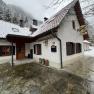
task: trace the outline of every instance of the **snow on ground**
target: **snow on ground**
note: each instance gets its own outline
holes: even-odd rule
[[[85,56],[89,56],[94,57],[94,47],[90,46],[89,49],[89,51],[85,51],[84,54]]]

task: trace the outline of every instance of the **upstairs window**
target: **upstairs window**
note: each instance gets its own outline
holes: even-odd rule
[[[41,55],[41,44],[35,44],[34,47],[34,54],[39,55]]]
[[[37,25],[36,26],[38,25],[37,20],[33,19],[33,25]]]
[[[72,24],[72,26],[74,30],[76,29],[75,25],[75,21],[73,19]]]

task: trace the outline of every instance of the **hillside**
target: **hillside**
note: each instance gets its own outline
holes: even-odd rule
[[[0,20],[2,20],[16,24],[18,24],[19,26],[20,20],[23,20],[24,24],[24,26],[30,27],[31,24],[33,19],[35,18],[31,17],[33,16],[27,13],[22,9],[18,7],[13,5],[9,5],[5,3],[1,0],[0,1]]]

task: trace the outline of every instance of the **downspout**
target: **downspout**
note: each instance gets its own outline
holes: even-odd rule
[[[61,66],[61,70],[63,68],[63,64],[62,55],[62,42],[60,38],[55,34],[54,35],[53,30],[51,30],[51,32],[52,36],[58,40],[60,45],[60,56]]]

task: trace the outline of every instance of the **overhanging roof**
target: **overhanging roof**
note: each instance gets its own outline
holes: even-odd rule
[[[63,20],[67,13],[68,13],[68,11],[73,7],[75,6],[75,8],[78,8],[76,7],[78,5],[78,7],[80,7],[79,0],[74,0],[58,12],[59,12],[54,15],[55,15],[46,21],[38,29],[38,30],[31,35],[32,37],[35,37],[43,33],[47,32],[48,31],[54,28],[58,27],[63,19]],[[83,18],[83,19],[77,21],[79,21],[79,24],[81,20],[84,20],[83,15],[82,15],[81,8],[79,8],[80,10],[79,10],[80,12],[77,12],[79,20],[80,18],[79,16],[82,16],[81,18]],[[76,9],[78,11],[77,9]],[[79,4],[79,5],[78,4]],[[84,21],[83,22],[84,22]]]
[[[8,34],[6,37],[8,41],[16,43],[16,42],[20,42],[18,43],[22,42],[26,43],[30,43],[32,39],[30,36],[18,35]]]

